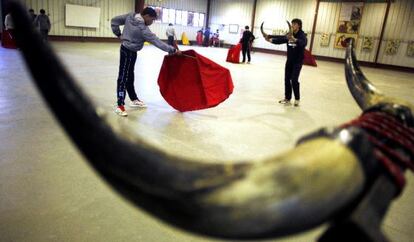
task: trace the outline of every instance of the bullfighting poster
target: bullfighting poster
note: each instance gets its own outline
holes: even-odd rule
[[[344,39],[348,38],[353,38],[356,42],[360,26],[362,17],[362,13],[364,4],[363,2],[342,2],[341,9],[338,24],[334,47],[342,49],[346,47]]]

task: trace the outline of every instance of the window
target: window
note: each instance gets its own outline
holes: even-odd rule
[[[199,16],[199,25],[200,27],[204,26],[205,14],[204,13],[200,13]]]
[[[182,11],[182,24],[183,26],[187,26],[188,22],[188,12],[186,11]]]
[[[194,13],[193,22],[193,26],[198,27],[199,25],[199,13]]]
[[[188,12],[187,25],[188,26],[193,26],[194,22],[193,23],[194,19],[194,13],[192,12]]]
[[[162,23],[169,23],[169,9],[165,8],[163,8]]]
[[[176,16],[175,20],[175,24],[178,25],[182,25],[182,11],[180,10],[176,10],[176,15],[174,16]]]
[[[165,8],[157,6],[150,6],[152,5],[148,6],[152,8],[156,11],[157,15],[157,20],[156,18],[155,22],[160,23],[164,23],[168,24],[171,23],[176,25],[189,26],[200,27],[204,26],[205,17],[204,13],[186,11],[184,10],[178,10],[170,8]]]
[[[177,10],[173,9],[169,9],[169,13],[168,22],[169,23],[175,24],[176,13],[174,12]]]

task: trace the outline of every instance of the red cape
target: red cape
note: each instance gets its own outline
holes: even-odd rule
[[[15,49],[17,48],[14,39],[13,33],[8,30],[4,30],[1,36],[2,47],[3,46],[5,48],[10,48]]]
[[[203,109],[216,106],[228,98],[233,91],[234,86],[231,78],[230,71],[205,57],[192,50],[182,51],[183,56],[165,56],[158,78],[158,83],[161,94],[164,98],[172,107],[181,112]]]
[[[227,62],[236,63],[240,63],[240,52],[242,47],[240,43],[232,47],[228,50],[228,52],[226,60]]]
[[[310,51],[305,49],[304,56],[304,64],[306,65],[315,66],[316,68],[317,64],[316,61],[314,57],[310,52]]]

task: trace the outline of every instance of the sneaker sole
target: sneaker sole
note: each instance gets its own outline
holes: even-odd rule
[[[118,115],[119,116],[123,117],[127,117],[128,115],[129,114],[125,113],[124,114],[115,110],[114,113]]]
[[[146,105],[129,105],[129,107],[134,108],[145,108],[148,106]]]

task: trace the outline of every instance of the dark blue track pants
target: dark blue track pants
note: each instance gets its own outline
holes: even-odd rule
[[[117,105],[125,105],[125,97],[127,92],[130,99],[134,100],[138,99],[135,91],[134,84],[134,69],[137,57],[137,53],[133,51],[128,50],[128,49],[121,45],[120,53],[120,57],[119,72],[117,82]]]
[[[300,100],[300,88],[299,77],[300,73],[303,63],[291,63],[287,62],[285,68],[285,99],[290,100],[291,100],[292,96],[292,89],[294,94],[295,100]]]

